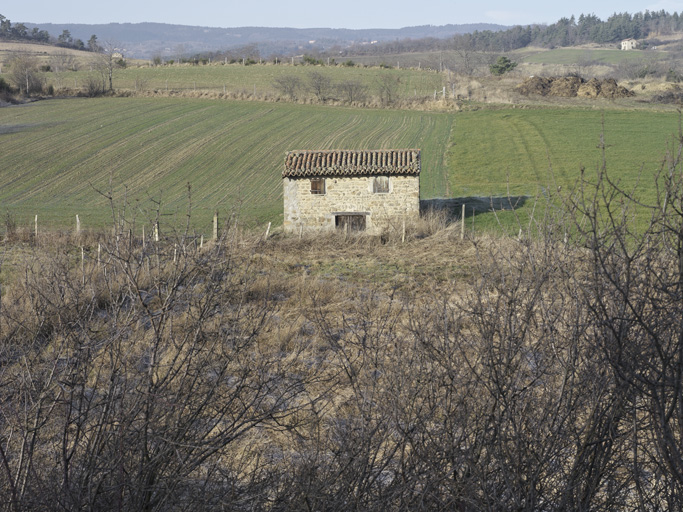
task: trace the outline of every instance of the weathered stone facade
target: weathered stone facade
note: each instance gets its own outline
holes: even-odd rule
[[[636,49],[638,44],[636,40],[632,38],[630,38],[621,41],[621,50],[631,50]]]
[[[340,151],[316,152],[295,152],[300,161],[294,163],[290,151],[283,175],[284,187],[284,231],[290,233],[315,230],[333,230],[338,227],[377,233],[391,225],[400,224],[403,219],[410,220],[419,217],[419,186],[420,158],[419,150],[394,150],[388,151],[346,152]],[[324,189],[319,181],[324,178]],[[311,180],[318,180],[313,186]]]

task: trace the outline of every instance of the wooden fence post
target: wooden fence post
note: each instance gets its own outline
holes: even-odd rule
[[[76,218],[76,233],[78,237],[80,235],[81,227],[79,216],[77,213]]]
[[[474,229],[475,211],[475,207],[472,207],[472,212],[473,210],[472,217],[472,237],[474,240]]]
[[[157,220],[154,225],[154,236],[155,242],[158,242],[159,240],[159,223]]]
[[[465,225],[466,205],[464,204],[462,205],[461,222],[461,240],[465,239],[464,238],[465,232]]]
[[[37,239],[38,233],[38,216],[36,213],[34,221],[34,235]]]
[[[271,226],[271,222],[269,222],[264,236],[264,241],[268,239],[269,233]]]
[[[213,230],[212,237],[213,235],[213,240],[217,240],[218,238],[218,211],[215,211],[213,219]]]

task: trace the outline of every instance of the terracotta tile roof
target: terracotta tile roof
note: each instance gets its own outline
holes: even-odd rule
[[[290,151],[286,154],[283,177],[349,176],[382,175],[420,175],[420,149],[402,149],[400,150],[330,150],[310,151],[306,150]]]

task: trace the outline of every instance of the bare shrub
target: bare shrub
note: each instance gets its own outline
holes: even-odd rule
[[[92,72],[87,75],[84,81],[84,94],[89,97],[95,97],[103,95],[106,91],[106,84],[103,77],[100,74]]]
[[[27,95],[42,92],[43,86],[43,80],[39,73],[38,61],[33,57],[24,55],[20,55],[13,58],[10,63],[10,67],[9,80],[21,93]]]
[[[5,241],[13,241],[17,234],[17,228],[16,219],[15,215],[8,211],[4,215],[4,225],[5,231],[4,235],[5,237]]]
[[[134,89],[136,93],[138,92],[143,93],[147,91],[149,87],[149,80],[138,76],[135,77],[134,85]]]
[[[263,468],[252,468],[249,461],[264,447],[254,442],[269,432],[298,428],[297,414],[311,404],[305,393],[307,380],[317,372],[293,351],[285,359],[263,335],[272,323],[271,293],[250,294],[249,263],[233,257],[230,238],[224,238],[207,251],[191,250],[183,236],[161,246],[147,241],[146,250],[119,235],[105,240],[100,262],[74,266],[69,254],[27,257],[22,279],[4,297],[0,325],[2,361],[0,402],[3,406],[0,449],[4,478],[0,492],[10,509],[49,508],[107,508],[164,509],[191,505],[208,509],[240,500],[239,476]]]
[[[385,73],[380,75],[377,81],[377,93],[382,106],[390,106],[396,103],[400,99],[399,94],[399,87],[400,81],[399,77]]]
[[[337,92],[341,99],[346,102],[351,104],[356,103],[363,103],[367,100],[368,92],[368,87],[357,80],[348,80],[338,83],[336,87]]]
[[[283,75],[278,77],[273,81],[273,85],[278,92],[293,100],[296,100],[300,92],[302,85],[298,77],[291,75]]]
[[[668,154],[657,177],[657,198],[648,208],[652,218],[645,228],[635,229],[631,221],[634,209],[642,204],[637,195],[637,190],[625,189],[612,179],[605,161],[593,180],[584,179],[570,203],[577,213],[576,231],[582,242],[590,247],[590,270],[582,299],[588,306],[595,329],[596,341],[625,399],[624,407],[633,426],[630,450],[636,492],[640,503],[657,503],[666,508],[680,502],[683,495],[683,466],[677,454],[683,450],[680,437],[676,432],[681,432],[680,373],[683,368],[682,305],[683,273],[683,169],[680,158],[683,140],[679,138],[678,146]],[[662,480],[653,483],[648,476],[655,473],[662,475]]]
[[[78,71],[78,64],[75,58],[72,54],[65,52],[61,52],[50,56],[48,61],[50,66],[53,71],[57,73],[61,73],[67,71]]]
[[[312,71],[308,73],[308,88],[318,101],[324,102],[328,99],[330,94],[333,89],[331,78],[318,71]]]

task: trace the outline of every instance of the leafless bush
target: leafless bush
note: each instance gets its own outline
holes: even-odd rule
[[[657,197],[654,203],[644,206],[637,196],[637,190],[625,189],[611,177],[606,161],[593,181],[585,179],[571,204],[578,213],[577,232],[584,244],[591,248],[590,271],[582,299],[589,308],[597,342],[613,374],[612,378],[626,398],[624,405],[631,423],[630,450],[635,492],[641,507],[667,508],[681,502],[683,495],[683,465],[679,456],[683,448],[680,435],[683,406],[680,401],[680,376],[683,369],[683,220],[683,166],[680,158],[683,141],[681,137],[667,157],[657,178]],[[646,228],[633,228],[633,209],[645,206],[652,215]],[[652,480],[654,474],[660,475],[660,479]]]
[[[363,103],[367,100],[368,90],[367,86],[356,80],[347,80],[338,83],[336,87],[338,94],[342,100],[350,104],[357,103]]]
[[[399,78],[390,74],[382,74],[377,81],[378,96],[383,107],[384,106],[391,106],[399,100],[399,92],[398,92],[400,80]]]
[[[4,235],[5,241],[12,241],[16,236],[17,232],[17,228],[16,219],[15,215],[8,211],[5,214],[4,219],[5,237]]]
[[[270,329],[274,310],[270,294],[250,296],[249,264],[235,257],[227,237],[201,252],[182,237],[162,246],[147,240],[145,249],[119,234],[105,241],[100,261],[74,266],[70,256],[36,254],[27,259],[22,278],[3,298],[0,322],[0,400],[3,412],[0,422],[0,459],[3,477],[0,492],[6,509],[98,508],[157,509],[199,507],[208,509],[238,500],[242,486],[248,486],[238,475],[255,471],[250,462],[264,436],[297,428],[299,414],[312,403],[305,390],[316,371],[295,349],[285,357],[263,334]]]
[[[44,81],[39,73],[38,64],[37,60],[33,57],[24,55],[18,55],[11,60],[10,64],[9,81],[19,90],[21,94],[28,95],[42,92]]]
[[[291,75],[283,75],[278,77],[274,79],[273,85],[277,91],[289,98],[293,100],[297,99],[301,88],[301,82],[298,77]]]
[[[78,71],[78,66],[77,61],[73,55],[65,52],[61,52],[50,56],[49,60],[49,64],[51,68],[54,72],[59,73],[67,71]]]
[[[324,103],[328,99],[330,94],[333,89],[331,78],[318,71],[312,71],[308,73],[308,87],[317,100]]]
[[[134,84],[135,92],[139,92],[143,93],[147,91],[149,87],[149,82],[147,79],[137,76],[136,75]]]
[[[106,91],[106,84],[103,77],[99,74],[94,72],[90,72],[86,77],[84,83],[84,94],[89,97],[95,97],[103,95]]]

